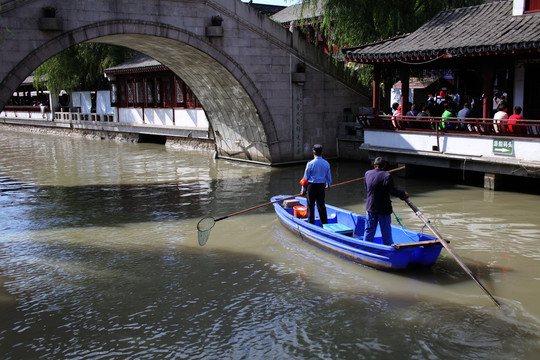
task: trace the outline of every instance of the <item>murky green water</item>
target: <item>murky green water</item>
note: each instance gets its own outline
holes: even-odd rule
[[[489,191],[437,177],[395,178],[446,238],[490,291],[503,303],[506,311],[499,311],[444,250],[436,265],[428,272],[386,273],[350,263],[303,242],[280,226],[270,206],[217,222],[205,248],[197,244],[196,223],[205,215],[218,217],[269,201],[272,195],[297,193],[303,167],[271,168],[213,159],[212,153],[169,150],[160,145],[119,143],[0,131],[0,357],[4,359],[368,359],[537,359],[540,349],[540,196],[533,192]],[[360,183],[330,189],[328,203],[363,213],[364,193]],[[334,183],[362,176],[368,164],[349,162],[332,162]],[[394,208],[409,228],[419,230],[422,224],[405,204],[396,199]]]

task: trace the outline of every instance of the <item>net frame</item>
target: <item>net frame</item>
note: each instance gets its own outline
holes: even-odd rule
[[[216,221],[213,217],[207,216],[200,220],[197,225],[198,235],[198,241],[200,246],[204,246],[206,243],[208,241],[211,229],[214,227]]]

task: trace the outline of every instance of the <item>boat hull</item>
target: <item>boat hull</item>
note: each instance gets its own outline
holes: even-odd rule
[[[429,267],[435,263],[443,246],[433,237],[392,225],[393,241],[398,245],[390,246],[383,244],[379,228],[376,232],[374,242],[367,242],[363,240],[363,236],[365,221],[365,216],[332,206],[327,204],[328,221],[331,227],[350,229],[347,234],[337,232],[321,227],[316,212],[316,225],[309,224],[306,219],[294,217],[294,209],[283,207],[283,200],[289,197],[285,195],[272,197],[274,207],[279,220],[285,227],[305,241],[347,260],[375,268],[390,271],[399,270],[414,266],[422,266]],[[300,205],[306,206],[306,200],[302,197],[294,197]]]

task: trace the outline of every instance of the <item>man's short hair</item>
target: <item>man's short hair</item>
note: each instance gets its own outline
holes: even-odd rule
[[[383,168],[388,163],[381,157],[376,157],[374,161],[374,165],[380,168]]]
[[[315,144],[313,147],[313,151],[317,156],[321,155],[323,150],[323,146],[320,144]]]

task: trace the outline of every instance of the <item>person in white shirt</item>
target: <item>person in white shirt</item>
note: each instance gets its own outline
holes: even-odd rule
[[[494,131],[497,133],[502,132],[503,128],[501,124],[503,121],[508,119],[508,106],[506,102],[507,101],[501,100],[498,105],[497,107],[497,111],[494,116]]]

